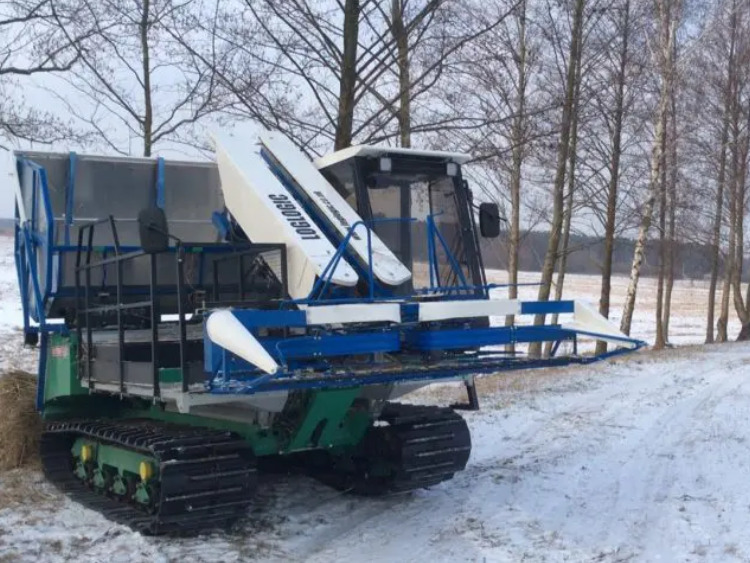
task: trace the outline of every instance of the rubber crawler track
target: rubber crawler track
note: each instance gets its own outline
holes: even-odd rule
[[[471,448],[470,432],[464,419],[450,408],[389,403],[383,410],[376,424],[369,429],[358,451],[353,456],[355,470],[333,471],[320,470],[316,476],[321,480],[337,488],[358,494],[371,496],[404,493],[432,486],[452,478],[455,473],[464,469],[469,459]],[[383,476],[383,466],[390,468],[388,474]],[[333,462],[332,469],[338,465]]]
[[[257,479],[255,458],[248,443],[231,432],[166,424],[148,420],[54,421],[47,424],[41,438],[41,455],[45,476],[73,499],[113,520],[146,534],[194,535],[206,531],[227,528],[247,512],[256,488]],[[151,510],[95,491],[79,480],[73,473],[71,447],[77,437],[87,437],[99,442],[117,446],[153,457],[159,468],[158,498]]]

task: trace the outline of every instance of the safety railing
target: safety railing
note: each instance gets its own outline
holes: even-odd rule
[[[78,236],[75,273],[76,315],[76,329],[79,345],[78,362],[84,369],[83,376],[91,388],[93,384],[94,333],[110,325],[113,316],[117,336],[116,345],[119,392],[126,393],[126,331],[135,317],[144,319],[150,334],[151,383],[155,400],[161,396],[160,370],[165,367],[179,369],[181,389],[187,393],[190,380],[190,366],[188,360],[187,320],[189,316],[202,313],[200,309],[234,305],[253,306],[254,302],[246,300],[248,282],[245,267],[251,257],[270,252],[278,253],[281,278],[276,299],[281,300],[287,295],[286,262],[286,249],[284,245],[272,244],[255,244],[229,245],[225,243],[189,244],[178,241],[166,251],[158,253],[147,253],[142,250],[123,252],[119,243],[116,221],[110,217],[81,226]],[[186,281],[185,267],[186,258],[192,254],[211,254],[212,250],[220,255],[213,257],[213,271],[211,291]],[[148,288],[142,300],[139,292],[127,292],[128,286],[124,280],[124,265],[140,260],[148,260]],[[102,274],[110,268],[115,269],[114,303],[98,304],[94,302],[92,272],[99,270]],[[159,325],[168,322],[177,326],[178,362],[176,366],[163,366],[160,358],[163,342]],[[105,223],[110,225],[115,255],[93,260],[95,228]],[[221,298],[227,291],[227,283],[222,283],[220,272],[222,267],[236,267],[237,279],[233,293],[237,298],[226,301]],[[174,256],[173,266],[175,277],[173,282],[162,282],[159,274],[170,255]],[[214,300],[201,299],[198,304],[193,297],[210,292]],[[162,301],[174,297],[174,307],[162,308]],[[165,321],[162,316],[166,309],[177,318]]]

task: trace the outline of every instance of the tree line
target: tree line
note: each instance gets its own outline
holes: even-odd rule
[[[712,275],[711,244],[683,241],[675,241],[672,249],[676,279],[702,282],[701,287],[709,288]],[[579,274],[600,276],[608,251],[602,238],[572,231],[570,235],[566,264],[566,272],[570,274]],[[522,230],[520,234],[519,254],[518,258],[519,270],[523,272],[539,272],[542,267],[549,236],[547,231],[528,231]],[[635,241],[628,237],[616,237],[613,243],[611,266],[612,274],[620,277],[629,275],[631,267]],[[507,240],[482,239],[481,243],[484,267],[496,270],[507,270]],[[646,244],[641,274],[650,278],[658,278],[660,266],[660,244],[658,239],[650,239]],[[743,284],[750,281],[750,259],[745,257],[742,278]],[[719,275],[724,275],[726,263],[719,261]]]
[[[248,123],[281,131],[312,156],[360,142],[469,152],[475,160],[467,170],[476,199],[499,203],[507,226],[504,240],[492,252],[501,252],[511,285],[517,283],[528,233],[547,231],[540,257],[540,300],[561,297],[570,265],[584,235],[601,241],[597,257],[601,281],[599,312],[609,317],[612,274],[622,267],[622,240],[628,239],[629,286],[620,328],[629,335],[641,274],[657,276],[656,347],[668,344],[674,281],[684,275],[685,249],[700,249],[709,283],[705,341],[726,341],[729,315],[737,315],[743,326],[740,337],[750,336],[750,288],[743,291],[745,219],[748,203],[746,184],[750,149],[750,3],[735,0],[13,0],[0,2],[0,130],[9,143],[61,143],[102,147],[114,153],[150,155],[166,147],[203,151],[206,125]]]

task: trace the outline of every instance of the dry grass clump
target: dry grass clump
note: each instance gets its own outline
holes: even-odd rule
[[[23,371],[11,371],[0,375],[0,470],[9,470],[31,465],[39,465],[38,452],[39,442],[42,426],[41,418],[36,410],[35,403],[37,380],[36,376]]]

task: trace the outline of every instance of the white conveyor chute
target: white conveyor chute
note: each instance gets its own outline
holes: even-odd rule
[[[351,227],[362,220],[357,213],[331,185],[315,166],[287,137],[279,133],[264,131],[260,136],[261,143],[273,159],[292,181],[295,187],[303,198],[313,203],[324,219],[338,232],[342,240],[349,232]],[[406,282],[411,278],[411,272],[392,252],[373,231],[371,235],[372,263],[374,276],[383,283],[393,286]],[[367,233],[365,227],[361,226],[355,230],[350,239],[349,247],[359,258],[363,265],[369,265]]]
[[[638,342],[621,332],[617,326],[609,320],[603,316],[594,308],[581,301],[574,301],[574,317],[572,322],[561,324],[562,328],[575,331],[582,335],[595,340],[599,340],[616,344],[626,348],[634,349],[638,346]]]
[[[227,135],[214,135],[217,161],[225,205],[253,243],[286,243],[287,251],[288,290],[293,299],[302,299],[308,296],[317,277],[321,277],[335,254],[336,250],[320,229],[274,174],[260,154],[258,145],[241,141]],[[333,272],[326,275],[334,285],[355,286],[359,278],[353,268],[342,258]]]
[[[274,374],[280,369],[276,362],[258,341],[241,323],[230,310],[222,310],[211,313],[206,322],[206,332],[211,341],[269,374]]]

